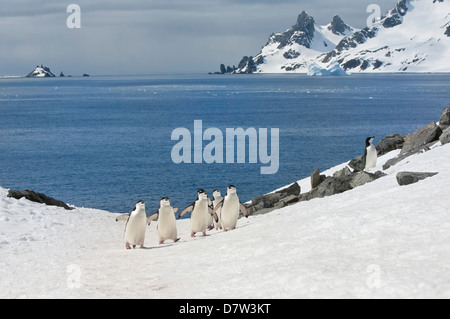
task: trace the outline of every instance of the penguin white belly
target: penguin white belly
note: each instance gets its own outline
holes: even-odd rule
[[[146,226],[146,215],[143,213],[134,215],[133,213],[130,217],[127,224],[125,232],[125,241],[131,245],[144,245]]]
[[[240,207],[240,203],[238,198],[232,198],[230,199],[226,199],[223,204],[223,206],[221,212],[221,218],[222,226],[224,230],[230,229],[234,229],[236,227],[239,215]]]
[[[159,240],[162,241],[169,239],[174,241],[177,237],[177,233],[176,222],[175,216],[173,212],[173,208],[169,206],[170,207],[165,207],[160,209],[159,213],[158,222],[158,228]]]
[[[376,167],[377,161],[377,153],[376,148],[372,145],[371,145],[365,150],[367,151],[366,160],[365,170],[368,170],[372,168]]]
[[[209,215],[207,202],[202,203],[197,203],[191,215],[191,231],[192,233],[196,233],[200,232],[205,233],[208,226],[208,215]]]

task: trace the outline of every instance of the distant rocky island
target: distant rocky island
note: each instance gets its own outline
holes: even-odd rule
[[[50,68],[46,67],[42,65],[41,66],[37,65],[35,69],[26,76],[28,78],[40,78],[51,77],[55,77],[55,75],[51,72]]]
[[[40,78],[57,77],[51,72],[50,68],[43,65],[38,65],[34,70],[27,75],[25,76],[28,78]],[[59,77],[66,77],[66,76],[61,70]],[[90,75],[86,73],[85,73],[81,76],[85,77],[89,77]],[[67,75],[67,77],[72,77],[72,75]]]

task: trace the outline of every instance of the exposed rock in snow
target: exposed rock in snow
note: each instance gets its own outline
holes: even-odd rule
[[[416,183],[427,178],[432,177],[438,174],[438,173],[418,172],[399,172],[396,177],[397,181],[400,186],[404,186]]]

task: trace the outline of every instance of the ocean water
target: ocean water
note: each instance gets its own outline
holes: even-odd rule
[[[450,101],[450,75],[429,74],[421,75],[406,74],[392,75],[355,75],[348,77],[309,77],[302,75],[176,75],[35,79],[0,79],[0,186],[12,189],[31,189],[81,207],[99,208],[114,212],[129,212],[138,200],[146,200],[148,212],[157,211],[160,197],[169,196],[173,205],[182,208],[195,201],[197,188],[203,188],[211,194],[213,189],[220,188],[224,193],[228,184],[235,184],[243,202],[310,175],[311,171],[316,168],[323,170],[362,154],[366,136],[376,136],[375,143],[388,134],[412,132],[430,122],[438,120],[442,110]],[[261,163],[229,164],[174,164],[170,153],[177,142],[170,139],[175,128],[185,128],[194,134],[194,120],[202,120],[203,128],[219,128],[225,134],[226,128],[279,128],[279,171],[273,175],[260,175]]]

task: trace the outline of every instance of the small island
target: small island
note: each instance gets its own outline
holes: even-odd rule
[[[55,75],[49,70],[51,69],[42,65],[40,66],[38,65],[33,71],[26,76],[28,78],[38,78],[51,77],[55,77]]]

